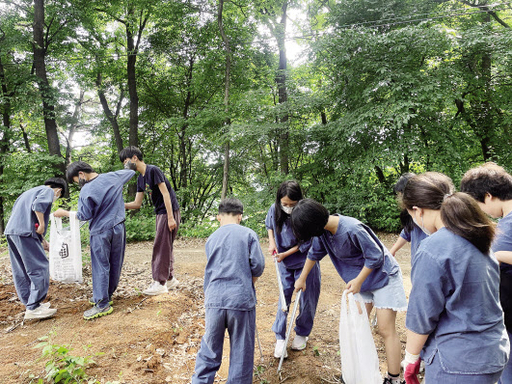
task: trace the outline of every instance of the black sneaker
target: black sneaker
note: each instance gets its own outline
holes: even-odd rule
[[[85,311],[83,316],[85,320],[89,320],[111,314],[113,311],[113,307],[110,305],[104,308],[100,308],[96,305],[90,309],[86,311]]]
[[[384,378],[383,384],[393,384],[393,382],[389,377],[385,377],[387,378]],[[406,384],[406,381],[404,380],[399,382],[401,383],[399,384]]]

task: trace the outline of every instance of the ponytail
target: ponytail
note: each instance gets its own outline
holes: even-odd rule
[[[402,204],[404,208],[412,210],[413,206],[435,210],[440,210],[442,220],[445,226],[452,232],[464,238],[470,242],[484,254],[488,253],[495,234],[495,228],[494,224],[479,207],[477,203],[472,197],[465,193],[459,192],[454,193],[454,187],[450,178],[444,174],[433,172],[428,172],[423,174],[415,176],[408,181],[404,190],[402,198]]]
[[[484,254],[488,253],[495,235],[495,225],[479,207],[475,199],[465,193],[457,192],[450,196],[445,197],[441,207],[441,218],[445,226],[452,232],[464,238],[470,242]]]

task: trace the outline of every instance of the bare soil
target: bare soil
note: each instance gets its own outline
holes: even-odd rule
[[[151,283],[150,265],[152,242],[128,244],[120,285],[114,297],[114,311],[112,315],[85,322],[82,317],[84,311],[89,308],[88,299],[92,295],[90,263],[84,262],[84,284],[67,284],[51,281],[47,300],[59,311],[53,319],[23,322],[24,307],[17,298],[13,284],[7,249],[0,249],[0,384],[38,382],[34,378],[44,377],[46,360],[41,358],[42,350],[36,347],[41,337],[50,336],[51,344],[70,345],[72,356],[94,356],[95,363],[87,367],[87,374],[101,382],[134,383],[189,383],[194,370],[195,358],[204,329],[203,276],[206,258],[203,239],[178,239],[175,244],[176,275],[181,285],[164,296],[146,297],[140,293]],[[341,372],[338,337],[340,301],[344,284],[327,257],[321,262],[322,289],[314,327],[305,351],[289,351],[289,356],[284,362],[281,375],[277,374],[278,360],[273,357],[275,337],[271,329],[277,307],[278,295],[276,272],[271,257],[267,255],[265,272],[256,285],[258,299],[257,312],[257,327],[263,355],[256,346],[254,383],[285,383],[289,384],[338,383]],[[407,246],[396,254],[402,269],[406,291],[410,291],[410,252]],[[229,341],[226,336],[223,361],[215,382],[226,382],[229,363]],[[405,343],[405,313],[398,313],[397,325],[401,341]],[[386,370],[383,345],[379,336],[375,336],[382,372]],[[396,235],[379,233],[380,238],[389,249],[396,239]],[[263,240],[261,245],[266,256],[268,244]]]

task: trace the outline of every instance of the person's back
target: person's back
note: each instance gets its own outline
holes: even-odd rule
[[[422,242],[418,250],[418,255],[413,266],[411,278],[414,282],[410,297],[407,320],[407,326],[431,335],[426,343],[423,358],[427,360],[438,352],[442,363],[447,370],[469,373],[492,373],[503,367],[504,352],[495,345],[496,340],[501,340],[504,349],[506,339],[502,338],[503,332],[503,317],[498,295],[499,278],[498,265],[496,259],[483,253],[467,240],[443,227]]]
[[[90,220],[89,228],[91,234],[98,233],[106,229],[112,228],[125,220],[125,213],[124,202],[122,193],[124,185],[132,178],[135,172],[131,170],[120,170],[99,175],[85,184],[81,190],[79,198],[79,205],[78,218],[81,220]]]
[[[208,240],[206,245],[207,263],[205,270],[204,288],[205,292],[205,331],[196,360],[195,373],[191,380],[193,384],[205,383],[211,384],[221,364],[225,330],[228,330],[230,341],[230,363],[227,384],[251,384],[253,375],[254,342],[256,323],[256,315],[255,310],[256,298],[253,284],[262,273],[264,268],[264,259],[257,235],[254,231],[239,225],[242,218],[243,206],[238,199],[226,199],[221,202],[218,216],[221,226]]]
[[[252,276],[259,276],[263,270],[259,249],[260,245],[257,236],[253,230],[238,224],[228,224],[220,227],[209,237],[205,246],[207,259],[204,281],[205,307],[245,310],[249,310],[255,308],[256,300],[252,282]]]

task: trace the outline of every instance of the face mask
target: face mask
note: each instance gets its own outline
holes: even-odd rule
[[[290,215],[292,213],[293,209],[293,207],[286,207],[282,205],[281,204],[281,208],[286,214]]]
[[[79,178],[78,184],[80,189],[83,188],[84,185],[88,183],[88,181],[84,178]]]
[[[423,216],[422,219],[422,225],[419,224],[414,217],[411,216],[414,223],[428,236],[432,235],[431,234],[431,232],[426,229],[423,225]]]
[[[60,196],[61,195],[58,196],[54,194],[53,199],[53,203],[55,203]]]
[[[136,164],[132,162],[129,159],[124,165],[124,169],[130,169],[134,171],[138,170],[137,169],[137,168]]]

